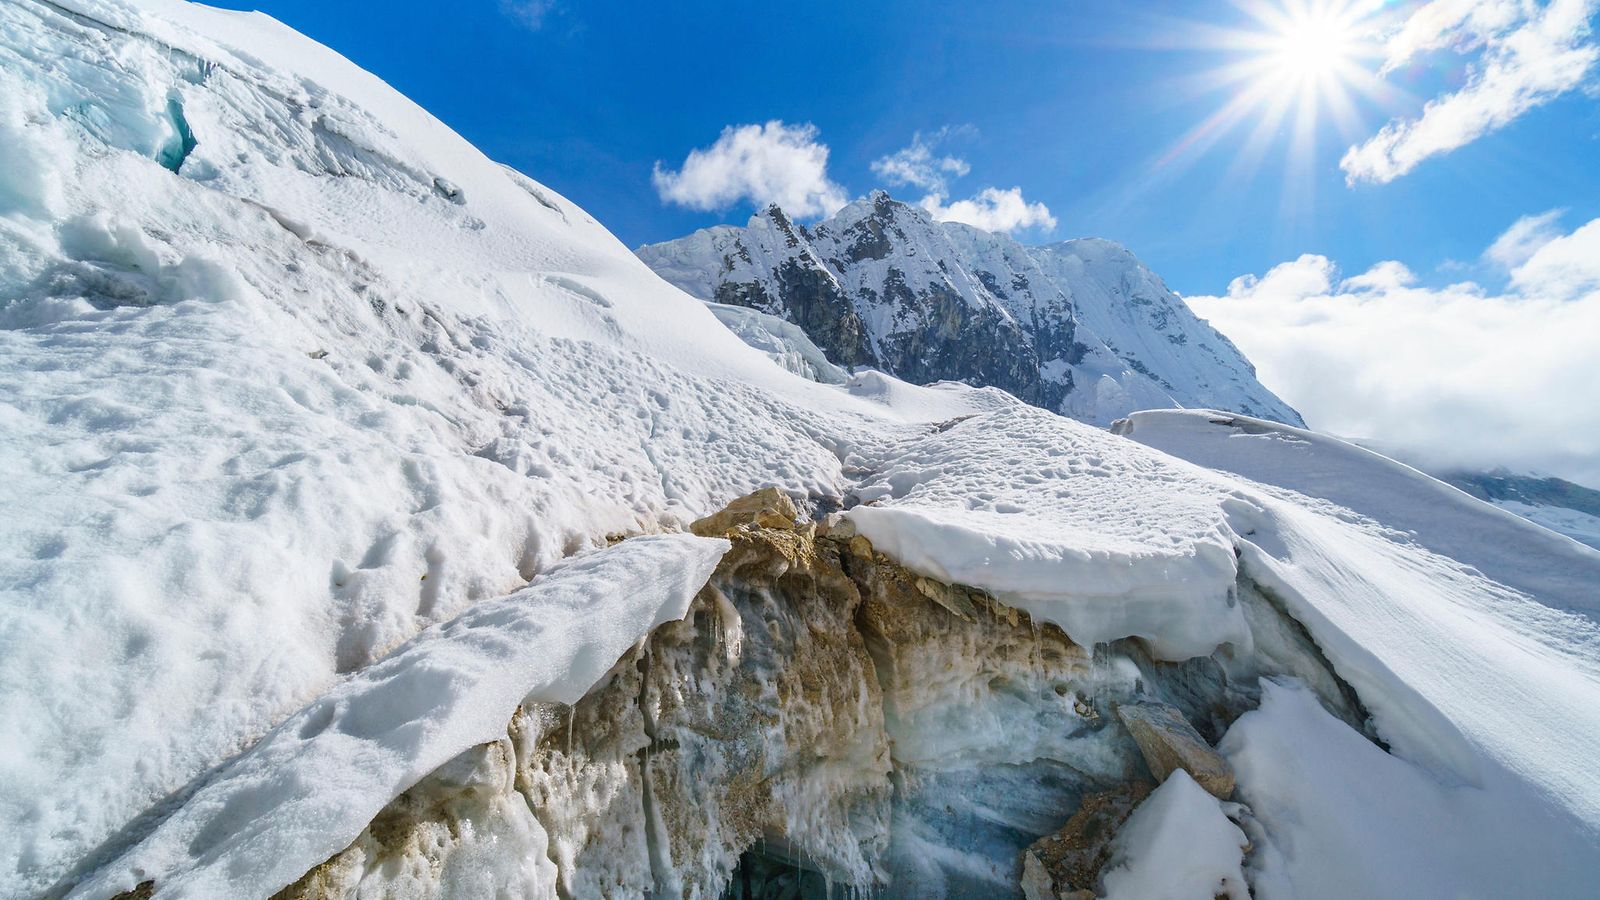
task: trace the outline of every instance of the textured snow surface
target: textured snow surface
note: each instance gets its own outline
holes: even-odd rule
[[[1227,642],[1249,650],[1249,633],[1232,594],[1236,572],[1233,536],[1219,510],[1229,489],[1178,463],[1107,433],[1041,410],[1019,405],[955,423],[859,463],[869,470],[855,496],[876,505],[854,507],[848,514],[860,533],[907,567],[940,580],[981,587],[1044,620],[1054,622],[1080,643],[1091,644],[1135,635],[1147,639],[1159,657],[1176,660],[1205,655]]]
[[[1516,515],[1502,512],[1410,467],[1336,438],[1243,416],[1153,411],[1133,415],[1125,433],[1136,441],[1190,461],[1325,500],[1409,534],[1412,542],[1475,568],[1500,583],[1565,608],[1600,614],[1600,585],[1593,579],[1600,552],[1577,545]]]
[[[1267,703],[1229,732],[1242,792],[1278,848],[1262,870],[1292,886],[1291,896],[1577,896],[1600,870],[1600,629],[1593,618],[1600,587],[1600,555],[1460,493],[1414,470],[1342,441],[1280,426],[1213,413],[1141,412],[1119,430],[1178,454],[1217,463],[1256,482],[1257,513],[1235,512],[1244,573],[1276,595],[1303,624],[1362,699],[1394,755],[1384,755],[1306,699]],[[1374,769],[1395,784],[1381,787]]]
[[[1389,755],[1336,719],[1269,703],[1232,739],[1243,790],[1273,849],[1256,874],[1308,897],[1332,895],[1315,842],[1332,833],[1375,858],[1366,895],[1406,896],[1459,860],[1503,861],[1499,895],[1561,896],[1600,869],[1600,649],[1593,618],[1600,557],[1437,487],[1414,471],[1297,430],[1212,425],[1210,415],[1137,416],[1127,439],[961,384],[916,387],[869,370],[828,385],[795,374],[732,334],[704,304],[666,284],[572,203],[491,161],[370,75],[267,18],[158,0],[0,3],[0,509],[0,896],[33,897],[92,876],[125,887],[138,873],[212,897],[219,878],[281,884],[420,774],[501,728],[520,691],[565,699],[675,604],[713,554],[708,544],[665,538],[551,567],[618,534],[674,530],[757,486],[856,503],[849,516],[881,549],[923,573],[988,589],[1089,642],[1138,635],[1164,657],[1249,652],[1253,639],[1236,597],[1242,575],[1298,617],[1366,707]],[[1416,822],[1409,800],[1441,810],[1412,854],[1355,833],[1377,822]],[[523,588],[582,578],[549,617],[532,616]],[[1404,787],[1388,793],[1360,784],[1370,770]],[[802,346],[767,325],[779,358]]]
[[[465,749],[500,737],[518,705],[529,700],[575,704],[635,642],[658,625],[681,618],[729,545],[724,540],[679,536],[642,537],[562,563],[510,597],[480,603],[452,621],[424,631],[377,664],[344,681],[278,726],[246,753],[214,775],[148,838],[79,888],[88,897],[130,888],[156,874],[164,895],[204,898],[275,892],[349,844],[388,801]]]

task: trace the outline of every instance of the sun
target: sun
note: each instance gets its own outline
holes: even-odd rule
[[[1258,166],[1268,145],[1285,141],[1292,168],[1307,172],[1315,164],[1316,134],[1329,125],[1345,136],[1353,136],[1362,128],[1357,105],[1389,91],[1377,74],[1382,55],[1383,0],[1231,0],[1230,5],[1245,12],[1245,22],[1229,27],[1192,22],[1184,26],[1197,48],[1220,53],[1223,62],[1214,69],[1193,74],[1188,86],[1197,94],[1222,94],[1222,105],[1189,131],[1155,162],[1158,171],[1204,153],[1228,134],[1243,128],[1249,135],[1235,153],[1232,175],[1248,177]]]
[[[1349,18],[1322,10],[1307,12],[1299,17],[1289,19],[1281,24],[1281,30],[1269,39],[1272,46],[1268,51],[1268,63],[1273,75],[1297,86],[1340,77],[1352,68],[1358,45],[1357,36]]]

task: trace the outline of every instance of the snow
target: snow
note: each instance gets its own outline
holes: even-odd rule
[[[165,896],[199,898],[275,892],[349,844],[390,800],[465,749],[497,739],[519,705],[532,700],[572,704],[584,696],[628,649],[662,623],[681,619],[729,545],[725,540],[676,535],[640,538],[563,563],[508,597],[478,604],[454,620],[422,632],[380,662],[347,679],[292,716],[207,781],[147,838],[78,888],[77,893],[88,897],[129,889],[147,878],[155,878]]]
[[[1384,766],[1442,796],[1473,799],[1419,806],[1418,791],[1357,788],[1371,769],[1350,747],[1374,754],[1352,731],[1336,743],[1312,733],[1303,720],[1262,708],[1278,750],[1255,755],[1273,764],[1238,762],[1241,794],[1285,847],[1304,848],[1335,832],[1372,829],[1372,822],[1395,822],[1384,862],[1366,870],[1342,857],[1286,852],[1275,864],[1303,896],[1460,896],[1451,886],[1501,884],[1484,896],[1562,896],[1600,870],[1600,629],[1593,620],[1600,555],[1470,498],[1414,470],[1335,439],[1210,413],[1141,413],[1120,431],[1257,479],[1255,512],[1235,510],[1243,573],[1272,592],[1308,630],[1372,714],[1374,726],[1393,751]],[[1442,876],[1442,861],[1477,854],[1486,880]],[[1339,891],[1330,874],[1333,858],[1352,872],[1368,872],[1371,889]],[[1306,749],[1320,740],[1342,759],[1324,766]],[[1407,825],[1436,812],[1439,823],[1422,830]],[[1393,849],[1402,836],[1417,851],[1397,857]]]
[[[1522,517],[1500,511],[1412,468],[1338,438],[1248,417],[1203,412],[1150,411],[1131,415],[1123,432],[1139,442],[1190,461],[1328,501],[1408,534],[1415,543],[1478,569],[1489,578],[1562,608],[1600,614],[1600,591],[1591,577],[1600,554],[1528,523]]]
[[[1249,650],[1249,632],[1232,595],[1236,569],[1231,537],[1208,490],[1185,491],[1187,473],[1163,458],[1099,430],[1029,407],[1016,406],[972,418],[896,446],[882,456],[858,462],[871,471],[854,493],[872,504],[851,508],[846,516],[875,547],[921,575],[982,588],[1039,619],[1057,624],[1079,643],[1091,645],[1134,635],[1146,639],[1160,658],[1175,660],[1206,655],[1224,643]]]
[[[1392,897],[1440,900],[1468,897],[1579,897],[1592,895],[1597,867],[1595,823],[1574,818],[1550,798],[1519,790],[1513,782],[1496,779],[1477,787],[1442,781],[1427,771],[1385,753],[1327,714],[1311,694],[1297,685],[1266,683],[1261,708],[1240,718],[1222,744],[1240,779],[1240,794],[1265,831],[1251,859],[1257,896],[1305,898]]]
[[[1116,435],[961,384],[918,387],[866,370],[825,385],[793,373],[725,328],[706,305],[662,281],[579,207],[493,162],[372,76],[268,18],[160,0],[0,3],[0,466],[0,822],[0,896],[106,892],[155,874],[163,892],[229,896],[224,884],[281,885],[344,844],[397,792],[474,744],[494,739],[522,698],[574,699],[653,624],[680,612],[719,546],[679,537],[642,538],[560,565],[618,535],[671,532],[758,486],[777,485],[798,499],[845,498],[858,531],[916,572],[989,590],[1088,644],[1137,636],[1163,659],[1247,657],[1258,642],[1240,599],[1243,584],[1293,613],[1364,705],[1389,754],[1291,688],[1273,688],[1225,741],[1267,843],[1251,877],[1301,895],[1431,896],[1487,884],[1495,895],[1571,895],[1600,869],[1600,643],[1595,622],[1600,557],[1380,457],[1305,431],[1206,413],[1139,414]],[[785,329],[756,318],[779,358],[825,371]],[[1118,262],[1112,249],[1084,244],[1059,251],[1090,270]],[[1119,297],[1144,298],[1154,285],[1136,280]]]
[[[792,268],[814,273],[844,293],[861,316],[879,356],[919,314],[889,289],[892,283],[915,292],[938,291],[960,299],[981,322],[991,315],[1020,333],[1035,328],[1046,342],[1036,346],[1043,380],[1059,388],[1071,385],[1059,412],[1101,426],[1136,409],[1179,406],[1228,408],[1299,424],[1300,416],[1256,381],[1254,370],[1235,346],[1206,323],[1126,248],[1106,240],[1086,239],[1028,248],[1005,234],[987,232],[959,223],[939,223],[919,208],[893,201],[880,192],[847,205],[832,217],[808,229],[798,229],[778,210],[753,215],[745,227],[715,226],[677,240],[643,246],[636,251],[663,279],[706,301],[717,299],[719,286],[759,286],[763,313],[783,315],[781,297]],[[872,249],[860,258],[851,248],[862,235],[873,235]]]
[[[1252,637],[1235,602],[1235,579],[1259,586],[1305,626],[1338,675],[1358,694],[1397,764],[1439,784],[1485,793],[1484,808],[1541,830],[1539,840],[1520,842],[1524,869],[1544,872],[1534,884],[1562,885],[1600,870],[1600,633],[1591,616],[1600,555],[1469,498],[1406,467],[1329,437],[1214,413],[1141,412],[1117,431],[1258,480],[1199,468],[1040,412],[1011,409],[992,412],[898,445],[888,456],[860,461],[867,470],[849,518],[880,549],[920,573],[984,588],[1087,643],[1138,635],[1165,659],[1204,654],[1227,642],[1230,656],[1249,653]],[[1254,807],[1291,803],[1289,784],[1320,777],[1308,767],[1271,784],[1253,784],[1247,769],[1240,787]],[[1418,854],[1414,866],[1358,895],[1402,896],[1438,857]],[[1400,816],[1405,797],[1379,795],[1361,807],[1365,817]],[[1302,844],[1301,817],[1285,813],[1267,831],[1285,843]],[[1283,863],[1300,887],[1316,884],[1317,871]],[[1327,494],[1332,500],[1271,483],[1274,479]],[[1362,828],[1348,816],[1325,827]],[[1372,747],[1359,732],[1346,731],[1350,740]]]
[[[1183,769],[1175,770],[1132,814],[1117,832],[1112,845],[1112,854],[1103,873],[1106,900],[1213,900],[1220,897],[1242,900],[1250,896],[1242,869],[1243,853],[1249,844],[1244,833],[1229,818],[1224,806],[1236,809],[1236,804],[1223,804],[1200,787]]]
[[[748,308],[715,303],[706,304],[720,322],[747,344],[765,353],[786,370],[811,380],[829,384],[841,384],[849,379],[849,373],[829,361],[823,351],[817,347],[800,327],[779,317]]]
[[[1254,368],[1225,336],[1195,315],[1189,307],[1125,247],[1108,240],[1085,237],[1030,250],[1044,275],[1072,297],[1085,344],[1095,349],[1077,367],[1077,378],[1096,391],[1095,424],[1107,424],[1124,411],[1165,407],[1225,408],[1277,421],[1301,424],[1301,416],[1257,381]],[[1129,378],[1127,369],[1149,374],[1143,378]]]
[[[561,558],[617,534],[678,528],[739,495],[774,482],[801,496],[840,493],[840,455],[857,441],[894,436],[912,416],[864,395],[794,377],[728,332],[702,304],[665,285],[596,222],[556,194],[487,160],[438,122],[347,61],[264,17],[154,0],[137,4],[0,5],[0,80],[7,164],[0,168],[0,461],[0,505],[15,512],[0,529],[0,732],[0,820],[25,824],[0,836],[0,895],[38,893],[155,803],[248,746],[332,684],[426,628],[516,589]],[[989,400],[906,386],[894,390],[934,421],[963,414]],[[198,142],[175,174],[154,159],[169,134],[173,96]]]
[[[1545,528],[1584,544],[1600,551],[1600,517],[1577,510],[1541,504],[1532,504],[1511,500],[1494,500],[1492,505],[1517,515]]]

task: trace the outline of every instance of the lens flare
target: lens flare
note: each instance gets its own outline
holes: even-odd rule
[[[1340,16],[1323,12],[1309,12],[1301,18],[1289,20],[1270,40],[1275,46],[1269,50],[1269,64],[1276,75],[1289,81],[1301,83],[1340,77],[1352,64],[1358,43],[1351,22]]]
[[[1248,135],[1236,153],[1231,176],[1250,178],[1270,144],[1286,142],[1291,171],[1308,173],[1315,164],[1316,133],[1328,126],[1353,139],[1363,127],[1357,114],[1357,102],[1395,94],[1376,74],[1383,55],[1381,41],[1388,4],[1382,0],[1231,0],[1247,16],[1244,24],[1228,28],[1189,21],[1180,27],[1196,48],[1221,52],[1227,60],[1214,69],[1196,74],[1190,84],[1192,90],[1224,96],[1220,106],[1154,161],[1157,172],[1195,159],[1231,133],[1243,129]]]

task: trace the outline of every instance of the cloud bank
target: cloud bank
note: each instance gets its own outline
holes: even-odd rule
[[[1600,218],[1566,234],[1556,230],[1549,214],[1521,219],[1484,254],[1488,262],[1510,265],[1508,289],[1497,293],[1471,281],[1436,289],[1420,286],[1414,273],[1400,262],[1384,262],[1354,277],[1341,279],[1336,265],[1324,256],[1305,255],[1261,275],[1237,278],[1222,297],[1188,297],[1191,306],[1232,339],[1257,364],[1262,381],[1294,405],[1320,430],[1378,441],[1425,464],[1547,472],[1600,488]]]
[[[1349,183],[1387,183],[1407,173],[1427,158],[1450,152],[1512,122],[1527,111],[1591,82],[1600,50],[1591,39],[1591,19],[1600,7],[1600,0],[1550,0],[1542,5],[1526,0],[1431,0],[1412,13],[1386,43],[1383,75],[1405,67],[1427,53],[1445,49],[1477,55],[1462,88],[1429,101],[1416,119],[1393,119],[1372,138],[1348,149],[1340,164]]]
[[[775,119],[764,124],[727,126],[713,145],[691,151],[678,171],[667,170],[657,161],[651,180],[663,201],[699,210],[723,210],[744,199],[761,207],[774,202],[792,216],[804,219],[831,215],[847,203],[846,191],[827,176],[829,147],[818,140],[818,129],[812,124],[789,125]]]

